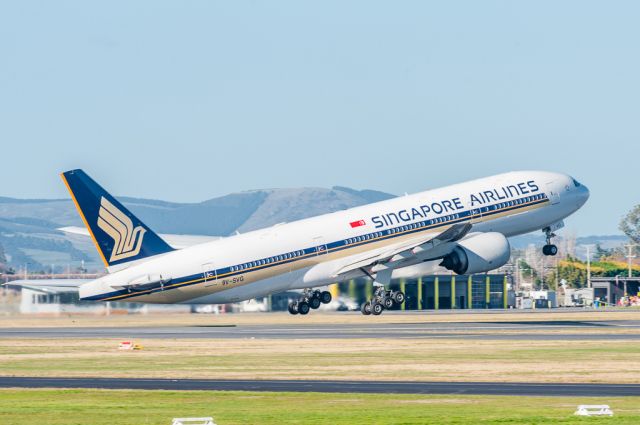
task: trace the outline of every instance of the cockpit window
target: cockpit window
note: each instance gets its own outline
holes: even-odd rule
[[[573,183],[575,187],[580,187],[581,185],[575,178],[571,179],[573,180]]]

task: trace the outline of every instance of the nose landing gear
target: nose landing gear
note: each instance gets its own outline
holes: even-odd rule
[[[556,236],[551,230],[552,229],[548,227],[544,229],[543,230],[546,236],[546,245],[544,245],[542,251],[545,256],[554,256],[558,253],[558,249],[556,245],[552,244],[552,238]]]
[[[327,304],[331,302],[332,298],[331,292],[308,289],[304,291],[299,299],[289,303],[288,308],[289,313],[293,315],[298,314],[305,315],[309,313],[311,309],[315,309],[319,308],[321,304]]]

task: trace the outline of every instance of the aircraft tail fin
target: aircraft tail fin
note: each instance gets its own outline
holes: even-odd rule
[[[162,254],[174,250],[168,244],[100,186],[83,171],[78,169],[64,172],[61,176],[69,191],[78,211],[86,226],[106,267],[110,267],[156,255]]]

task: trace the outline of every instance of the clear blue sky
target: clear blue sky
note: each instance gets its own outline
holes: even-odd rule
[[[589,204],[566,224],[580,234],[617,233],[618,219],[640,199],[637,180],[640,152],[640,2],[537,1],[367,2],[206,1],[168,2],[7,1],[0,4],[0,195],[18,197],[67,197],[57,172],[82,167],[115,194],[183,201],[197,201],[235,191],[271,187],[343,185],[398,193],[412,192],[514,169],[544,169],[570,172],[593,191]]]

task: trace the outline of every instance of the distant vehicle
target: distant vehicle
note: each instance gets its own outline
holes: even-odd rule
[[[510,258],[510,247],[507,237],[542,229],[548,240],[542,251],[546,255],[556,255],[557,247],[551,243],[555,231],[563,226],[563,219],[578,210],[589,198],[589,190],[570,176],[558,173],[533,171],[512,172],[406,196],[185,247],[190,238],[182,238],[179,250],[153,231],[80,169],[62,173],[63,179],[109,274],[91,281],[75,281],[73,287],[64,290],[78,290],[81,300],[151,303],[219,304],[231,303],[296,289],[304,289],[301,297],[289,303],[289,313],[303,315],[331,301],[331,293],[313,288],[365,276],[372,278],[376,287],[373,298],[362,306],[362,313],[378,315],[385,309],[404,302],[404,293],[384,290],[392,278],[421,276],[449,270],[461,275],[485,272],[503,266]],[[41,281],[18,281],[11,284],[54,290]]]
[[[192,307],[192,312],[202,314],[220,314],[220,306],[218,305],[207,304],[203,305],[196,305]]]
[[[324,304],[319,307],[319,310],[330,311],[355,311],[360,309],[360,306],[354,299],[346,297],[339,297],[334,299],[328,304]]]
[[[265,312],[269,311],[269,305],[266,298],[260,299],[252,299],[243,301],[239,303],[237,307],[239,311],[244,312]]]

